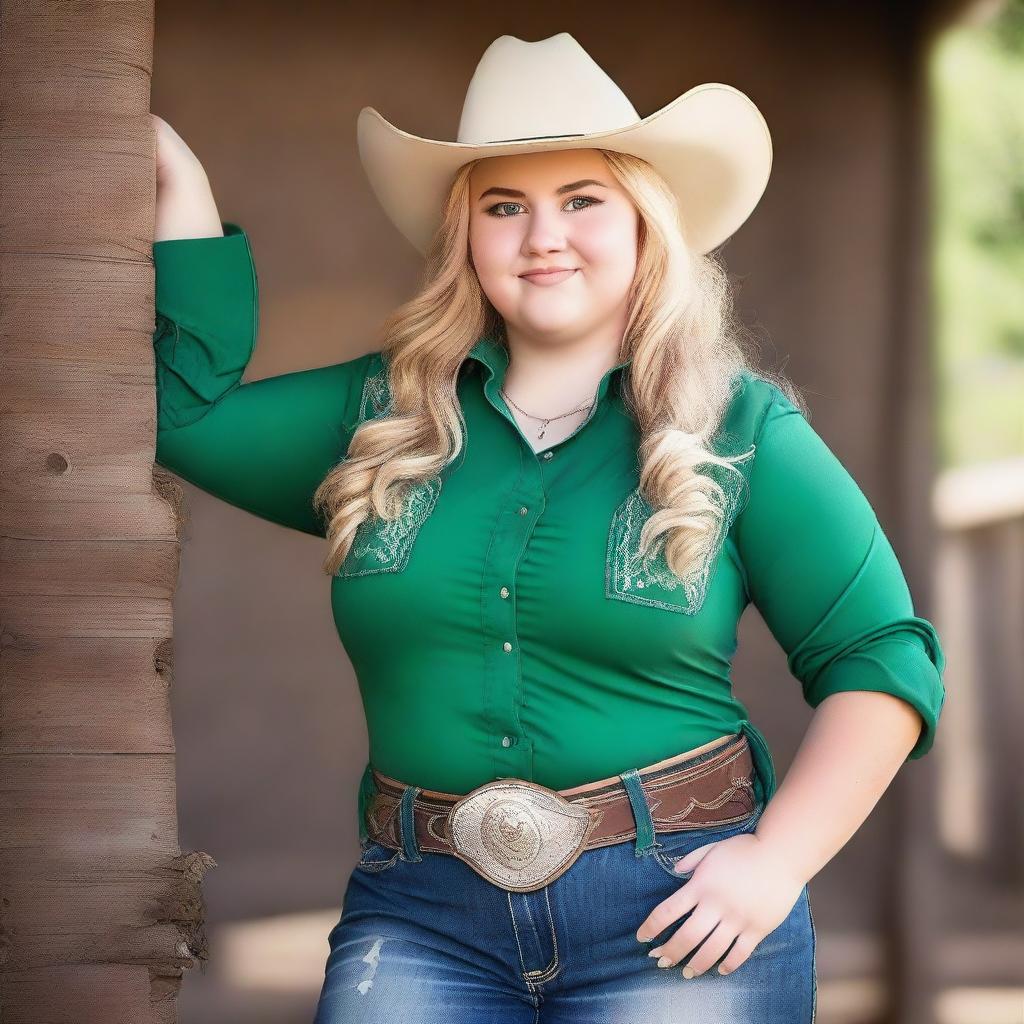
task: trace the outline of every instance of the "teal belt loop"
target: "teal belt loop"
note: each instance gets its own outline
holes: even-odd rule
[[[637,768],[632,768],[619,775],[629,796],[637,830],[635,856],[639,858],[656,849],[656,840],[653,821]]]
[[[422,790],[411,785],[406,785],[401,799],[400,820],[403,859],[414,862],[422,861],[422,855],[419,850],[415,834],[414,810],[413,805],[415,799]]]
[[[773,759],[766,740],[757,728],[747,720],[743,721],[742,728],[751,742],[753,760],[757,769],[762,788],[762,798],[766,805],[777,790],[777,782]]]
[[[358,828],[360,843],[365,842],[368,838],[367,816],[373,797],[377,790],[376,784],[372,774],[372,765],[368,762],[365,767],[359,783],[357,799]]]

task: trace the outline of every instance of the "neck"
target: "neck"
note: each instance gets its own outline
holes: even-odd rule
[[[503,382],[505,398],[535,418],[554,418],[582,407],[579,417],[584,417],[595,399],[601,380],[608,372],[621,363],[620,352],[622,333],[609,330],[584,338],[565,341],[538,340],[512,327],[507,327],[509,363]]]

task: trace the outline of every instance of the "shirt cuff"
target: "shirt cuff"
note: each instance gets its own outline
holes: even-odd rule
[[[945,659],[936,634],[926,620],[919,620],[921,631],[907,631],[878,638],[831,663],[805,690],[807,702],[814,708],[833,693],[848,691],[865,691],[886,692],[907,702],[918,711],[923,721],[920,735],[907,760],[917,759],[925,755],[933,745],[946,693],[942,680]]]
[[[155,306],[158,313],[186,328],[200,328],[208,335],[252,348],[258,328],[258,283],[249,239],[241,227],[231,222],[222,222],[223,236],[171,239],[154,242],[152,247],[155,270]]]
[[[202,417],[212,404],[238,384],[254,350],[258,332],[258,281],[249,241],[240,225],[223,221],[224,236],[172,239],[153,242],[156,320],[153,338],[156,358],[157,383],[160,394],[159,424],[161,429],[185,426]]]

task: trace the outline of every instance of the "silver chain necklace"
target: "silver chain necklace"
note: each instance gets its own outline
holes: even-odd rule
[[[502,387],[500,392],[505,400],[521,413],[531,419],[537,420],[541,422],[541,428],[537,436],[538,439],[542,439],[549,424],[555,420],[561,419],[587,409],[588,411],[592,408],[596,401],[596,397],[588,404],[582,405],[568,412],[555,416],[547,418],[533,415],[525,411],[514,402],[505,391]]]

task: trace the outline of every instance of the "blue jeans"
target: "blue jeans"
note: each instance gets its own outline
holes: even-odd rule
[[[345,891],[341,917],[328,936],[329,954],[314,1024],[679,1024],[692,1021],[721,1024],[811,1024],[816,1012],[815,932],[806,885],[786,919],[760,942],[738,968],[726,976],[717,973],[718,961],[699,976],[687,980],[681,973],[692,953],[670,968],[659,968],[647,951],[668,940],[687,918],[685,914],[648,943],[638,942],[636,932],[651,910],[685,884],[690,875],[672,872],[674,862],[698,846],[754,830],[765,805],[759,796],[754,812],[740,823],[657,834],[632,771],[628,783],[634,815],[648,818],[637,839],[584,851],[570,868],[545,887],[531,892],[508,892],[483,878],[456,856],[417,849],[414,836],[404,835],[400,851],[366,840]],[[714,750],[683,763],[698,763]]]

